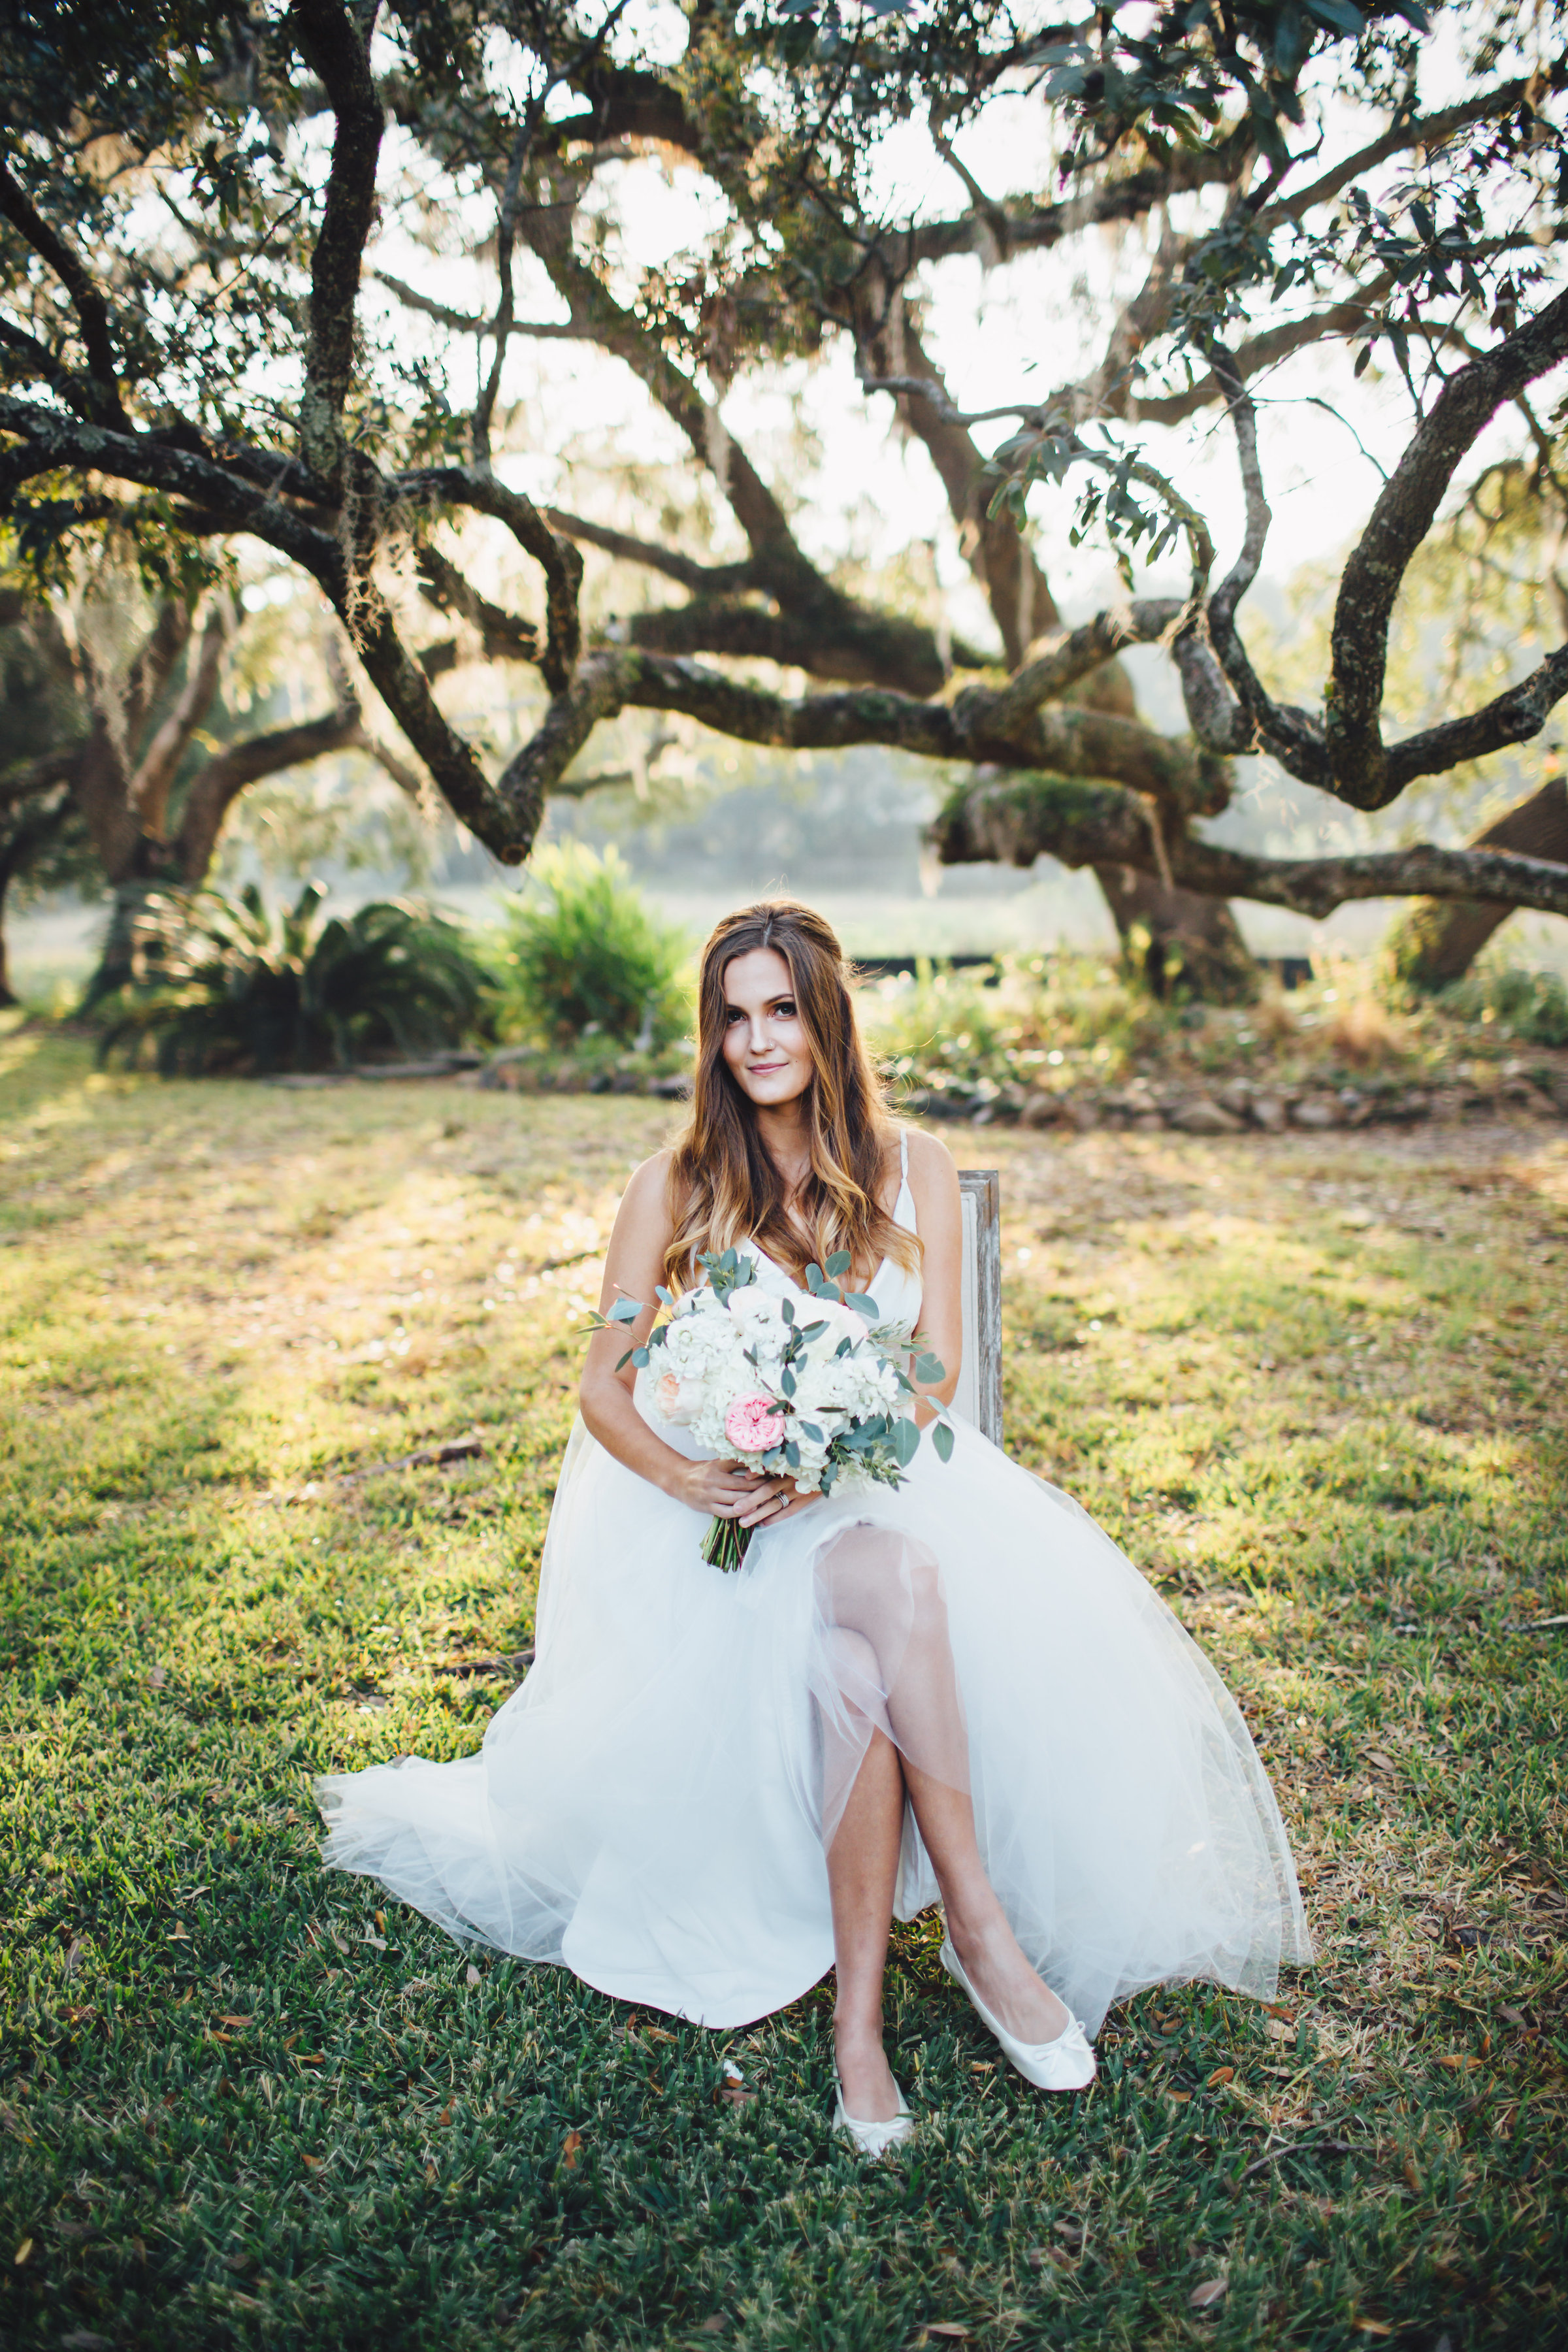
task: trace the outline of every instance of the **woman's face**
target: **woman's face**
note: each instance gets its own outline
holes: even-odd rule
[[[763,948],[734,958],[726,965],[723,975],[724,1011],[723,1055],[742,1092],[760,1108],[777,1108],[796,1101],[808,1088],[814,1074],[812,1056],[794,997],[789,965],[776,950]]]

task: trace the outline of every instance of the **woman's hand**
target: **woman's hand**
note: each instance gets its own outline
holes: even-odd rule
[[[764,1489],[777,1485],[732,1460],[700,1459],[684,1462],[669,1491],[688,1507],[706,1515],[728,1519],[741,1517]],[[750,1519],[742,1518],[742,1524],[752,1524]]]
[[[735,1520],[750,1529],[773,1525],[822,1499],[816,1493],[797,1494],[791,1479],[771,1477],[751,1471],[733,1460],[707,1460],[686,1461],[670,1492],[689,1507],[709,1516]]]
[[[791,1480],[786,1478],[763,1478],[740,1517],[742,1527],[760,1528],[774,1526],[823,1500],[819,1492],[798,1493]]]

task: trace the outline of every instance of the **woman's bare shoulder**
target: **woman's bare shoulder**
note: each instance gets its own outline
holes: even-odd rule
[[[951,1150],[942,1139],[922,1129],[910,1126],[899,1130],[907,1140],[910,1171],[922,1170],[932,1173],[955,1169]]]
[[[910,1128],[902,1130],[907,1139],[909,1165],[911,1181],[918,1190],[923,1186],[933,1191],[957,1191],[957,1169],[951,1151],[944,1140],[920,1129]]]
[[[670,1172],[675,1156],[673,1150],[666,1147],[651,1155],[632,1171],[623,1193],[620,1214],[623,1219],[629,1217],[641,1222],[654,1216],[670,1222],[669,1186]]]

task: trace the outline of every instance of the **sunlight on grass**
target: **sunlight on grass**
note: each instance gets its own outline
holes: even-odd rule
[[[868,2174],[830,2141],[826,1990],[742,2035],[713,2036],[607,2001],[559,1973],[468,1958],[369,1887],[320,1874],[309,1777],[346,1761],[468,1752],[531,1647],[539,1547],[573,1404],[580,1328],[621,1184],[673,1118],[650,1102],[364,1086],[321,1093],[97,1077],[84,1046],[27,1027],[0,1037],[0,1391],[6,1669],[0,1734],[9,1857],[1,2326],[6,2343],[621,2346],[901,2347],[929,2344],[1303,2347],[1542,2345],[1564,2334],[1563,1730],[1568,1601],[1568,1146],[1527,1126],[1389,1137],[960,1136],[959,1158],[1003,1168],[1008,1444],[1123,1541],[1226,1674],[1270,1761],[1309,1887],[1321,1962],[1270,2011],[1203,1988],[1156,1991],[1112,2013],[1091,2097],[1046,2103],[1010,2076],[938,1969],[931,1920],[899,1930],[889,2046],[926,2120],[908,2158]],[[403,1457],[469,1437],[483,1450],[441,1465]]]

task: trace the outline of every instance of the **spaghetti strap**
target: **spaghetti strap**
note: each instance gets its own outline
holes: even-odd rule
[[[901,1182],[908,1183],[908,1132],[907,1128],[900,1127],[900,1168]]]

